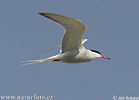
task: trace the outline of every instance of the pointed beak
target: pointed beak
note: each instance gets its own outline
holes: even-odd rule
[[[111,60],[111,59],[105,56],[101,56],[101,58],[105,58],[106,59]]]

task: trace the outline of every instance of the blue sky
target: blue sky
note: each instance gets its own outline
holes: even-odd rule
[[[53,100],[112,100],[114,95],[121,96],[139,96],[139,82],[138,78],[139,74],[138,54],[139,48],[138,44],[139,42],[139,0],[80,0],[80,2],[76,0],[68,0],[70,1],[62,0],[1,0],[0,3],[0,61],[1,59],[0,68],[0,96],[7,95],[21,96],[24,95],[35,95],[33,94],[48,96],[53,96]],[[58,48],[41,54],[37,53],[49,48],[60,44],[63,34],[64,30],[59,25],[52,21],[39,15],[38,12],[48,12],[55,13],[67,16],[78,19],[85,23],[88,27],[83,37],[89,39],[84,45],[86,48],[100,51],[104,55],[109,57],[113,60],[98,59],[88,63],[73,64],[55,63],[45,63],[33,65],[25,66],[19,66],[21,65],[20,61],[31,59],[37,59],[49,57],[58,53],[60,48]]]

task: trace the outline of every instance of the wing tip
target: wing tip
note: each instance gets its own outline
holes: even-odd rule
[[[41,12],[39,13],[37,13],[44,16],[45,15],[50,15],[55,13],[51,13]]]
[[[48,15],[54,14],[52,13],[48,13],[40,12],[42,13],[37,13],[43,16],[51,19],[52,18]]]
[[[38,13],[38,14],[43,15],[45,14],[41,12],[42,13]]]

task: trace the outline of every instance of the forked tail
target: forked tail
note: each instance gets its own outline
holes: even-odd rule
[[[57,62],[61,60],[59,59],[57,59],[57,55],[55,56],[54,56],[48,58],[42,59],[30,60],[24,61],[20,61],[24,63],[25,61],[25,64],[20,65],[23,66],[27,65],[40,63],[47,62],[55,62],[56,61]],[[26,63],[27,62],[29,63]]]
[[[21,63],[26,63],[21,65],[22,66],[33,64],[37,64],[40,63],[47,62],[47,59],[36,59],[38,60],[33,60],[21,61]],[[28,63],[27,64],[27,62],[28,62]]]

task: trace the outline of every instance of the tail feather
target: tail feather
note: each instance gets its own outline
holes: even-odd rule
[[[42,62],[33,62],[31,63],[27,63],[20,65],[23,66],[24,66],[32,64],[37,64]]]
[[[59,59],[57,59],[57,55],[55,56],[53,56],[48,58],[42,59],[30,60],[24,61],[20,61],[24,63],[25,61],[25,64],[20,65],[23,66],[33,64],[41,63],[46,62],[50,62],[59,61]],[[29,63],[26,63],[27,62]]]
[[[23,64],[24,62],[26,63],[21,65],[22,66],[33,64],[37,64],[40,63],[47,62],[47,59],[36,59],[38,60],[33,60],[21,61]],[[30,62],[28,63],[25,62]]]

